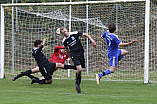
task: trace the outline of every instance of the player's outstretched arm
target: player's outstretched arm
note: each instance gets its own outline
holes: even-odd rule
[[[44,46],[47,39],[45,39],[47,38],[43,39],[43,41],[42,45]]]
[[[136,42],[138,42],[138,40],[132,40],[131,42],[125,43],[121,43],[119,46],[123,47],[127,46]]]
[[[47,39],[45,39],[47,38],[43,39],[43,43],[41,44],[45,47],[42,47],[42,51],[48,46],[44,46]]]
[[[91,37],[91,36],[86,33],[82,34],[85,36],[89,39],[90,39],[90,40],[92,43],[93,47],[97,48],[96,47],[96,43]]]

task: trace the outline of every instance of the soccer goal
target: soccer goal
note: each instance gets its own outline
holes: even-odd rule
[[[111,74],[107,76],[103,77],[103,80],[136,81],[144,81],[144,83],[148,83],[148,81],[152,81],[156,82],[156,58],[157,58],[155,46],[157,44],[155,40],[157,27],[157,19],[156,17],[157,11],[155,8],[156,4],[152,3],[148,0],[113,0],[109,1],[98,1],[76,2],[66,2],[44,3],[32,3],[2,4],[1,7],[1,57],[0,77],[9,76],[15,75],[20,72],[26,70],[36,67],[36,63],[34,59],[31,54],[33,46],[33,41],[36,39],[42,39],[46,38],[48,39],[47,43],[48,47],[44,52],[48,59],[53,52],[56,45],[63,45],[62,42],[63,37],[56,33],[57,28],[64,26],[70,31],[79,31],[87,33],[96,41],[97,45],[96,49],[92,47],[92,45],[88,39],[84,37],[80,37],[82,43],[85,51],[86,67],[82,72],[83,79],[95,79],[94,75],[103,71],[109,68],[107,54],[107,48],[106,44],[104,40],[100,38],[102,34],[106,31],[109,23],[114,22],[116,25],[117,29],[116,33],[123,42],[128,42],[134,39],[138,39],[139,42],[123,48],[129,52],[122,61],[119,62],[115,73]],[[58,69],[53,76],[55,78],[70,78],[74,79],[76,72],[72,70],[68,71],[66,70]],[[153,13],[154,18],[150,16],[150,6]],[[149,25],[151,27],[149,30]],[[149,37],[150,33],[152,35]],[[151,40],[149,44],[149,39]]]

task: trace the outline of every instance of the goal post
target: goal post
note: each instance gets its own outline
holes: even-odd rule
[[[4,9],[1,4],[1,45],[0,43],[1,48],[0,48],[1,50],[0,55],[1,53],[0,59],[1,57],[0,61],[1,63],[0,66],[0,77],[1,79],[4,78]]]
[[[146,0],[146,4],[145,9],[146,7],[145,12],[145,54],[144,69],[144,83],[148,83],[149,79],[149,22],[150,18],[149,20],[150,12],[150,0]]]
[[[105,41],[100,38],[102,33],[107,30],[107,25],[112,22],[116,22],[117,29],[116,33],[123,42],[127,42],[137,38],[140,42],[124,48],[129,51],[129,54],[118,64],[117,71],[113,74],[104,77],[104,80],[131,80],[140,81],[144,80],[144,83],[148,83],[149,67],[149,7],[149,0],[113,0],[109,1],[97,1],[75,2],[66,2],[44,3],[27,3],[5,4],[1,4],[1,65],[0,78],[3,78],[5,73],[9,75],[15,75],[21,71],[19,70],[30,69],[36,66],[35,62],[31,55],[31,50],[33,47],[33,41],[37,38],[39,39],[48,38],[48,42],[49,46],[45,53],[48,59],[53,52],[54,45],[62,45],[62,41],[63,37],[55,33],[57,28],[63,26],[72,31],[78,31],[87,32],[97,43],[97,47],[98,48],[94,49],[91,44],[86,38],[82,37],[81,38],[82,43],[85,50],[85,58],[88,65],[88,70],[86,67],[83,71],[83,76],[88,79],[94,79],[94,74],[99,73],[109,68],[107,55],[106,50],[107,49]],[[10,36],[11,30],[10,15],[11,17],[11,7],[18,7],[17,11],[14,10],[14,14],[19,16],[15,16],[14,23],[18,26],[14,26],[15,30],[14,44],[15,44],[14,54],[15,60],[14,59],[15,71],[13,74],[10,68],[12,59],[11,53],[12,53],[10,48],[12,36]],[[54,77],[59,78],[67,78],[67,71],[59,69],[54,73]],[[74,78],[76,72],[71,69],[70,78]],[[69,9],[71,4],[71,10]],[[71,23],[69,25],[69,19]],[[145,41],[145,44],[142,42]],[[87,9],[88,7],[88,13]]]

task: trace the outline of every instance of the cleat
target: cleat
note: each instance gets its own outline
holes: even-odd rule
[[[95,76],[96,78],[96,82],[98,86],[99,84],[100,78],[98,74],[96,74]]]
[[[79,84],[76,82],[75,81],[76,88],[74,89],[78,92],[76,93],[81,93],[81,89]]]
[[[36,83],[37,83],[36,79],[34,78],[32,78],[32,80],[31,84]]]
[[[14,78],[13,76],[12,81],[15,81],[15,77]]]

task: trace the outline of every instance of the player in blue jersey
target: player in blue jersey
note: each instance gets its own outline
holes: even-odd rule
[[[88,34],[81,32],[76,31],[74,32],[67,32],[67,29],[63,27],[59,28],[61,34],[64,36],[63,43],[67,51],[67,52],[71,58],[73,63],[74,63],[74,67],[75,65],[77,69],[75,82],[76,88],[75,88],[77,92],[77,93],[81,93],[80,82],[81,84],[81,74],[82,68],[85,68],[84,50],[82,45],[79,39],[79,36],[85,36],[91,41],[93,46],[96,47],[96,43]]]
[[[127,43],[122,43],[122,42],[115,33],[116,27],[114,23],[110,23],[108,27],[109,31],[107,31],[103,34],[102,34],[101,38],[105,38],[107,43],[107,56],[108,54],[110,68],[99,74],[96,74],[96,82],[98,85],[101,78],[102,77],[105,75],[107,75],[111,73],[114,73],[116,69],[116,67],[118,63],[118,61],[120,61],[124,56],[125,55],[128,53],[126,50],[122,49],[118,49],[118,46],[122,47],[127,46],[134,43],[138,41],[139,40],[132,40],[131,42]]]

